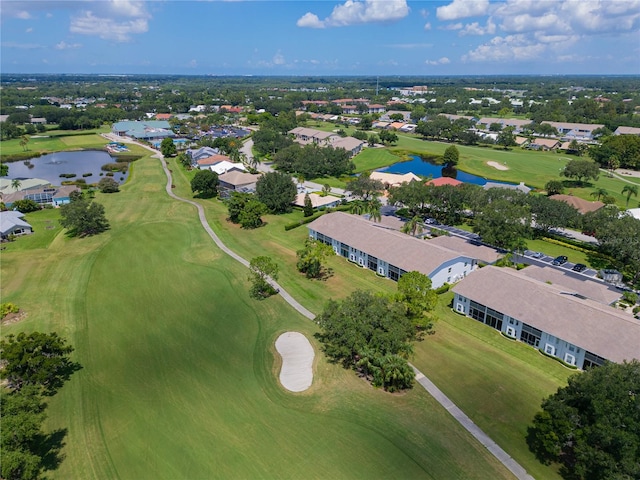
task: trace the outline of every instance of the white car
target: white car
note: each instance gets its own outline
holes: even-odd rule
[[[541,252],[531,252],[530,255],[531,257],[536,258],[541,258],[545,255]]]

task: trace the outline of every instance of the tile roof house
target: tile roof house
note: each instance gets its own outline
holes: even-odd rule
[[[215,155],[219,153],[219,149],[205,146],[206,147],[201,147],[197,149],[187,149],[186,154],[192,159],[192,163],[195,167],[195,162],[201,159],[209,157]]]
[[[4,211],[0,212],[0,238],[5,239],[11,235],[21,235],[34,233],[32,227],[30,224],[23,220],[24,214],[18,211],[13,211]]]
[[[340,204],[341,198],[330,195],[322,196],[315,193],[309,193],[309,195],[313,209],[332,208]],[[304,207],[305,193],[298,193],[295,200],[293,204],[300,207]]]
[[[433,179],[426,182],[426,185],[436,186],[437,187],[445,185],[449,185],[456,186],[463,184],[464,182],[459,181],[459,180],[448,177],[438,177],[440,178]]]
[[[514,132],[517,133],[521,132],[525,126],[529,125],[533,122],[531,120],[515,119],[511,118],[511,119],[488,117],[478,119],[478,126],[489,130],[490,125],[495,123],[500,124],[503,128],[509,126],[514,128]]]
[[[640,357],[640,323],[630,315],[593,300],[562,285],[551,284],[529,277],[513,269],[488,266],[467,277],[451,289],[455,293],[453,305],[456,312],[469,316],[502,332],[507,336],[519,340],[567,363],[583,369],[602,364],[606,361],[620,362]]]
[[[549,196],[550,199],[566,203],[576,209],[579,213],[583,214],[596,211],[603,207],[605,204],[599,201],[591,201],[585,200],[571,195],[559,194]]]
[[[375,171],[370,173],[370,178],[374,180],[378,180],[382,182],[387,190],[390,187],[400,186],[404,183],[409,183],[413,181],[420,181],[420,177],[410,172],[405,174],[396,174],[384,172]]]
[[[199,169],[210,169],[210,167],[224,161],[232,163],[230,157],[220,154],[215,154],[208,157],[202,158],[196,161],[195,163]]]
[[[333,247],[335,253],[362,267],[368,268],[380,275],[397,281],[404,273],[415,270],[429,276],[432,281],[433,288],[437,288],[446,283],[456,282],[475,270],[478,262],[474,258],[438,245],[383,227],[362,217],[341,212],[333,212],[322,216],[308,224],[309,236]]]

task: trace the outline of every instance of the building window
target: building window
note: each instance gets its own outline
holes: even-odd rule
[[[604,365],[606,361],[604,358],[590,352],[585,351],[585,356],[582,369],[585,370],[595,367]]]
[[[448,273],[451,273],[452,269],[452,267],[449,267],[448,269]]]
[[[575,365],[575,357],[572,355],[568,353],[566,353],[565,356],[564,361],[569,364],[571,365]]]
[[[456,310],[460,313],[464,313],[464,306],[462,304],[458,303],[456,306]]]
[[[368,268],[373,271],[377,271],[378,264],[378,260],[376,257],[369,255],[368,258]]]
[[[542,333],[541,331],[530,326],[524,323],[523,322],[520,338],[521,341],[537,348],[539,344]]]
[[[555,355],[555,347],[552,345],[547,343],[545,346],[545,353],[549,354],[550,355]]]
[[[506,335],[512,338],[516,338],[516,332],[514,328],[509,326],[506,329]]]

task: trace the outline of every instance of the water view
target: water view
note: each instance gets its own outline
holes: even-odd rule
[[[436,164],[417,156],[412,156],[413,160],[405,162],[397,163],[386,168],[379,170],[384,172],[403,174],[411,172],[417,175],[426,176],[431,176],[432,178],[449,177],[466,183],[470,183],[483,186],[488,182],[510,184],[507,182],[502,182],[489,179],[464,172],[458,170],[454,167],[448,168],[443,165]]]
[[[58,152],[31,159],[27,162],[20,161],[9,163],[9,174],[7,178],[12,179],[39,178],[49,181],[53,185],[61,185],[61,181],[83,179],[88,183],[96,183],[107,174],[100,168],[105,164],[118,161],[103,151],[77,151],[75,152]],[[114,172],[113,178],[121,184],[126,180],[128,173]],[[77,174],[72,178],[59,177],[61,174]],[[27,166],[30,162],[32,167]]]

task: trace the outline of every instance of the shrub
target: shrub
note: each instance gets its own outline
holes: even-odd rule
[[[636,293],[628,291],[625,291],[622,296],[625,301],[631,305],[635,305],[636,304],[638,299],[638,295]]]
[[[8,303],[4,303],[0,304],[0,319],[1,319],[7,316],[8,314],[13,313],[18,313],[20,308],[16,305],[12,303],[6,302]]]
[[[59,175],[59,177],[64,178],[73,178],[77,176],[75,173],[63,173]]]
[[[85,177],[89,177],[93,175],[91,172],[87,172],[89,173],[85,173],[81,176]]]
[[[449,283],[444,283],[444,284],[436,289],[435,290],[436,294],[442,294],[448,292],[451,286]]]

